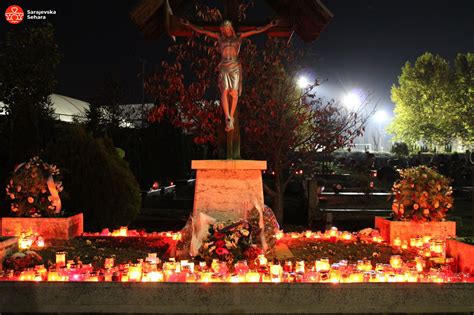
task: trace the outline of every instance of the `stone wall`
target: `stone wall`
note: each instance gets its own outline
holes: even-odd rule
[[[166,313],[209,313],[228,314],[261,313],[359,313],[377,312],[379,313],[466,312],[474,312],[474,283],[435,284],[431,283],[371,283],[349,284],[305,284],[301,283],[287,284],[283,283],[237,284],[219,283],[203,284],[181,283],[67,283],[0,282],[0,312],[29,312],[33,313],[48,312],[83,312]]]

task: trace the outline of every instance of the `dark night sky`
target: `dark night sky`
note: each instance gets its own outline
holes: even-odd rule
[[[307,50],[307,57],[312,65],[311,72],[319,78],[328,80],[321,88],[321,93],[330,98],[339,98],[346,91],[356,88],[371,91],[379,102],[380,107],[390,108],[390,87],[396,81],[402,66],[407,60],[412,61],[425,51],[442,54],[445,58],[453,58],[457,52],[474,52],[474,0],[396,0],[322,0],[335,16],[318,40],[309,44],[296,43]],[[156,64],[162,59],[171,40],[164,36],[158,41],[144,40],[138,29],[130,19],[128,13],[133,1],[97,1],[85,0],[55,1],[51,0],[31,1],[7,1],[1,4],[2,11],[11,4],[19,4],[25,9],[54,9],[58,14],[48,19],[54,24],[63,58],[57,74],[58,82],[57,93],[88,101],[98,85],[108,74],[120,78],[127,86],[130,102],[141,102],[140,80],[137,76],[141,69],[139,58],[148,59],[147,72],[152,72]],[[2,32],[11,28],[3,18],[0,24]],[[23,21],[22,26],[40,23],[35,21]],[[257,14],[264,14],[257,0]]]

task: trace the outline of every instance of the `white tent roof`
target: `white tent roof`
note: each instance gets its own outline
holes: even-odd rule
[[[74,117],[85,118],[86,112],[89,108],[90,104],[86,102],[73,98],[57,94],[50,95],[51,101],[53,105],[54,110],[59,120],[68,122],[72,121]]]
[[[51,94],[50,97],[52,105],[57,116],[59,120],[67,122],[71,122],[74,117],[84,118],[86,114],[86,110],[88,110],[90,105],[89,103],[70,97],[57,94]],[[0,101],[0,115],[5,115],[1,108],[4,104]]]

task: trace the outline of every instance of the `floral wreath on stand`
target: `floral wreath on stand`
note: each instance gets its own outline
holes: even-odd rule
[[[35,156],[27,162],[21,164],[16,167],[6,188],[6,195],[10,202],[10,208],[13,215],[27,217],[52,217],[61,215],[61,200],[59,194],[63,191],[63,187],[59,177],[60,171],[55,165],[51,165],[41,160],[39,157]]]
[[[418,221],[422,222],[431,221],[444,221],[447,211],[452,208],[453,204],[452,189],[450,185],[452,180],[442,175],[435,170],[426,166],[420,166],[405,169],[400,171],[400,179],[394,183],[392,190],[394,198],[392,206],[393,215],[396,220],[409,221]]]

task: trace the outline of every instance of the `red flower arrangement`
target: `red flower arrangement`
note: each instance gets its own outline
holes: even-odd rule
[[[41,263],[43,259],[40,255],[33,251],[28,251],[24,252],[19,252],[15,253],[6,259],[4,263],[7,269],[12,269],[16,271],[21,270],[32,267]]]
[[[257,252],[262,252],[254,248],[251,243],[250,226],[246,221],[239,221],[234,223],[228,222],[227,225],[224,223],[218,223],[210,226],[209,231],[209,236],[203,243],[199,251],[199,255],[206,261],[212,261],[214,258],[231,264],[239,260],[246,259],[253,256]]]

